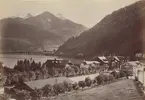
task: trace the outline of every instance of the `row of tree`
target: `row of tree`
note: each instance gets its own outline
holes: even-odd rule
[[[96,71],[101,69],[102,68],[104,67],[102,66],[96,66],[98,65],[89,66],[88,68],[84,67],[86,66],[82,67],[75,65],[71,64],[73,65],[67,65],[69,66],[65,67],[65,64],[55,64],[48,60],[42,64],[40,62],[38,63],[32,60],[28,60],[24,59],[26,60],[18,60],[16,64],[12,70],[13,71],[8,71],[10,72],[4,71],[7,73],[5,74],[7,78],[6,79],[5,85],[13,85],[21,82],[34,81],[32,80],[46,79],[52,77],[67,76],[65,77],[72,76],[85,75],[87,74],[96,73]]]

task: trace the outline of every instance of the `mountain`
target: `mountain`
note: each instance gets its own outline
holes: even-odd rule
[[[59,45],[61,44],[65,41],[72,36],[74,36],[79,35],[82,31],[87,29],[86,27],[80,24],[75,23],[67,19],[63,18],[63,19],[56,16],[51,13],[47,12],[44,12],[36,16],[31,16],[33,15],[29,14],[24,18],[17,17],[13,18],[5,18],[1,20],[0,21],[0,39],[2,43],[0,45],[1,50],[7,52],[26,51],[31,51],[29,52],[36,51],[51,50],[53,46],[54,47],[58,47],[55,45]]]
[[[92,58],[99,55],[105,55],[114,54],[118,55],[134,57],[135,53],[142,52],[144,52],[144,45],[145,41],[144,37],[145,33],[145,1],[140,1],[133,4],[120,9],[104,17],[100,22],[90,29],[81,33],[81,35],[77,37],[73,37],[69,39],[64,44],[60,46],[56,53],[56,54],[60,55],[73,56],[73,57],[78,56],[83,56],[87,58]]]

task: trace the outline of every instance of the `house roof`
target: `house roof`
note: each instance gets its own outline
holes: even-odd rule
[[[52,78],[40,80],[32,81],[26,82],[24,83],[30,87],[30,88],[35,89],[35,88],[39,89],[43,87],[48,84],[52,85],[56,83],[61,83],[65,81],[69,82],[67,83],[72,83],[72,81],[66,77],[59,77],[55,78]]]
[[[97,57],[103,62],[105,63],[109,63],[108,62],[105,56],[101,56]]]
[[[101,62],[95,61],[82,61],[85,62],[87,64],[99,64]]]
[[[120,61],[118,57],[116,56],[113,57],[118,61]]]

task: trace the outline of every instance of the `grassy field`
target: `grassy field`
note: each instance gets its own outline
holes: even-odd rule
[[[127,80],[122,80],[114,83],[102,86],[97,87],[92,89],[81,91],[79,91],[75,93],[63,96],[59,96],[54,99],[55,100],[142,100],[141,97],[140,97],[135,85],[134,84],[133,80],[129,80],[125,79]]]

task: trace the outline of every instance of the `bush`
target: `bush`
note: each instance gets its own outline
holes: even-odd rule
[[[96,84],[97,83],[97,79],[95,78],[96,79],[92,80],[92,84]]]
[[[109,81],[111,82],[115,79],[113,75],[111,73],[109,76]]]
[[[51,95],[53,90],[52,86],[48,84],[49,85],[45,85],[42,89],[43,95],[45,97],[47,97]]]
[[[53,87],[53,91],[55,94],[56,95],[61,94],[59,93],[64,93],[65,91],[64,85],[61,83],[57,83],[59,84],[54,84]]]
[[[103,74],[100,74],[97,78],[97,83],[100,84],[98,85],[103,84],[105,79]]]
[[[115,78],[116,79],[120,78],[119,77],[119,74],[115,71],[111,72],[111,73]]]
[[[79,87],[82,87],[82,89],[86,86],[85,81],[79,81],[78,83]]]
[[[75,82],[72,86],[72,87],[74,90],[78,90],[78,84]]]
[[[103,74],[104,79],[104,83],[105,81],[106,83],[109,82],[109,75],[105,75]]]
[[[86,76],[85,81],[86,86],[90,87],[92,83],[92,81],[88,76],[87,78]]]
[[[139,81],[138,77],[136,75],[135,77],[135,81]]]
[[[66,80],[65,82],[64,80],[63,85],[65,89],[65,91],[71,91],[72,89],[72,84],[67,82]]]
[[[125,72],[121,70],[119,73],[120,73],[120,77],[126,77],[127,76]]]

